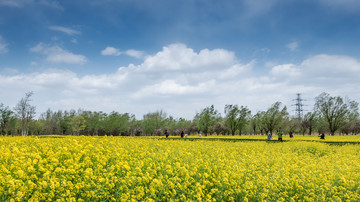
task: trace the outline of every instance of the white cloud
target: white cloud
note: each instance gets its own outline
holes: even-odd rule
[[[84,55],[74,54],[66,50],[65,50],[58,46],[51,46],[41,43],[40,43],[30,49],[31,52],[40,53],[47,56],[46,60],[50,62],[56,63],[75,64],[83,64],[87,62],[87,58]]]
[[[137,92],[132,95],[132,97],[136,98],[140,98],[148,96],[161,95],[169,96],[174,95],[190,95],[196,93],[205,93],[210,90],[210,89],[214,83],[213,81],[206,82],[202,82],[196,85],[197,86],[185,85],[181,84],[178,82],[174,80],[165,80],[150,86],[147,86],[141,89]]]
[[[79,35],[82,33],[79,31],[71,28],[60,26],[49,26],[49,29],[55,31],[59,31],[72,36],[73,35]]]
[[[103,50],[101,51],[101,55],[108,56],[118,56],[123,54],[140,59],[144,57],[144,53],[145,52],[131,49],[128,50],[123,52],[116,48],[109,46],[108,46]]]
[[[282,79],[286,79],[298,76],[302,75],[301,74],[300,70],[295,65],[291,64],[285,64],[283,65],[278,65],[272,68],[270,72],[270,76],[271,75],[278,78]]]
[[[8,45],[5,41],[1,35],[0,36],[0,54],[4,54],[8,52],[8,50],[7,45]]]
[[[287,105],[290,113],[292,101],[298,92],[303,93],[305,99],[311,100],[322,92],[327,92],[333,95],[348,96],[352,99],[360,101],[360,94],[357,89],[360,84],[358,77],[360,70],[360,64],[358,60],[347,56],[327,55],[317,55],[310,57],[298,64],[277,64],[261,75],[255,71],[256,65],[254,60],[242,65],[232,52],[224,49],[206,49],[195,51],[183,44],[171,44],[154,54],[146,57],[142,64],[121,67],[115,72],[110,74],[90,75],[80,76],[71,71],[49,69],[45,71],[26,74],[16,73],[8,76],[0,75],[0,93],[7,95],[13,106],[26,91],[35,91],[34,103],[38,106],[39,113],[49,108],[56,110],[60,109],[79,108],[108,112],[114,111],[135,113],[139,119],[144,113],[161,109],[176,117],[192,118],[198,110],[212,104],[222,113],[225,104],[235,104],[247,106],[255,113],[259,110],[266,110],[273,102],[280,101]],[[31,51],[49,54],[51,47],[43,44],[38,44]]]
[[[223,49],[216,49],[212,50],[204,49],[197,53],[192,49],[185,46],[187,45],[177,43],[162,48],[164,49],[153,56],[147,57],[142,65],[138,67],[142,71],[182,71],[186,70],[195,71],[201,71],[215,69],[219,70],[236,64],[236,58],[233,52],[228,51]]]
[[[293,42],[289,43],[285,46],[292,51],[294,51],[298,49],[299,45],[299,43],[297,42]]]
[[[126,55],[134,57],[139,59],[144,57],[144,53],[145,52],[136,50],[130,49],[126,51],[125,52]]]
[[[236,64],[225,70],[220,73],[219,78],[224,79],[235,78],[240,75],[246,72],[251,70],[255,63],[255,61],[253,61],[245,65],[237,64]]]
[[[122,54],[120,50],[113,47],[109,47],[109,46],[107,47],[103,50],[101,52],[102,55],[107,55],[118,56]]]
[[[341,77],[358,76],[357,73],[360,73],[360,66],[358,61],[354,58],[346,56],[338,55],[332,55],[320,54],[322,55],[317,55],[313,57],[309,58],[303,62],[302,62],[301,66],[305,69],[310,73],[317,75],[315,76],[322,75],[326,75],[334,77]]]

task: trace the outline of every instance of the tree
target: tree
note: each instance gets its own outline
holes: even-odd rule
[[[195,123],[196,122],[198,129],[204,133],[207,136],[209,132],[213,131],[212,130],[215,126],[218,120],[221,118],[220,115],[213,105],[209,106],[211,107],[207,107],[202,110],[201,113],[197,113],[194,119]]]
[[[70,118],[70,120],[69,124],[70,124],[73,136],[74,135],[79,135],[81,131],[85,129],[86,125],[85,126],[85,121],[84,117],[80,115],[77,115]]]
[[[342,133],[345,133],[347,136],[349,133],[353,133],[353,131],[356,126],[356,124],[359,119],[359,110],[358,103],[354,101],[348,100],[350,99],[345,99],[345,101],[348,106],[348,113],[347,113],[345,118],[345,122],[341,128]]]
[[[21,130],[22,136],[27,136],[28,134],[29,129],[29,125],[33,117],[36,113],[36,111],[35,113],[36,108],[35,106],[31,106],[30,103],[32,100],[30,99],[33,94],[33,92],[29,92],[25,94],[25,96],[19,102],[14,109],[16,112],[18,117],[21,121]]]
[[[166,113],[161,110],[159,111],[158,111],[146,114],[143,118],[142,127],[144,131],[145,135],[153,135],[155,129],[158,129],[163,127],[164,120],[166,119]]]
[[[44,114],[43,112],[40,116],[40,119],[43,125],[45,134],[60,134],[60,122],[62,118],[62,114],[61,111],[57,112],[53,112],[52,110],[48,109]]]
[[[228,129],[232,135],[235,135],[235,131],[237,130],[237,118],[239,113],[239,109],[237,105],[225,105],[224,114],[225,112],[225,125]]]
[[[10,120],[11,122],[12,114],[13,112],[7,106],[5,107],[1,102],[0,105],[0,133],[1,135],[5,135],[7,132],[6,133],[6,128],[8,127]]]
[[[288,117],[288,114],[286,106],[284,106],[281,110],[282,105],[281,102],[275,102],[263,115],[262,119],[262,123],[266,133],[273,133],[273,131],[281,127],[282,122],[287,115]]]
[[[136,126],[134,130],[134,135],[136,136],[140,136],[144,131],[143,130],[140,126]]]
[[[304,118],[301,122],[300,126],[303,136],[308,129],[308,134],[311,135],[316,125],[317,117],[315,112],[309,112],[305,114]]]
[[[290,117],[288,116],[284,118],[283,122],[284,128],[282,130],[285,132],[292,133],[296,132],[296,129],[300,127],[300,123],[301,123],[300,121],[301,119],[297,117]]]
[[[85,127],[86,134],[93,135],[91,136],[105,135],[100,133],[102,132],[100,131],[104,131],[104,127],[103,126],[105,121],[106,115],[105,113],[101,112],[84,111],[81,115],[85,118],[86,122],[86,129]]]
[[[217,123],[214,129],[214,132],[218,135],[222,134],[223,135],[227,133],[228,132],[226,128],[220,123]]]
[[[257,128],[258,128],[261,135],[263,135],[263,134],[268,132],[266,128],[265,120],[266,112],[264,111],[259,111],[258,113],[257,111],[256,118]]]
[[[130,123],[129,122],[130,118],[128,114],[127,113],[123,114],[119,114],[118,112],[114,112],[114,111],[104,118],[103,130],[104,129],[107,135],[112,135],[114,136],[123,135],[128,131],[130,127]]]
[[[29,126],[29,130],[31,135],[38,135],[42,134],[44,129],[44,125],[43,122],[42,122],[38,120],[35,120],[31,121],[31,122]]]
[[[72,111],[69,112],[65,110],[62,114],[61,112],[61,117],[59,125],[60,129],[60,133],[64,135],[65,134],[71,134],[71,130],[70,121],[73,116],[74,116],[76,115],[71,113]]]
[[[250,119],[251,115],[251,111],[246,107],[241,106],[239,109],[239,113],[237,119],[237,127],[239,131],[239,135],[241,135],[244,128]]]
[[[329,131],[331,135],[334,135],[336,131],[342,127],[346,122],[346,118],[348,117],[352,110],[356,110],[357,103],[353,101],[350,101],[352,106],[349,105],[345,103],[341,97],[337,96],[338,97],[333,97],[328,94],[324,92],[317,97],[316,98],[315,107],[314,105],[315,110],[320,116],[320,118],[326,122]]]

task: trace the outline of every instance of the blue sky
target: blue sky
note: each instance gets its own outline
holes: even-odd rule
[[[0,103],[13,107],[26,92],[34,91],[33,103],[37,106],[38,115],[49,107],[53,110],[81,109],[110,112],[114,110],[123,113],[127,112],[135,114],[138,119],[148,112],[162,110],[176,117],[191,118],[203,108],[213,104],[223,114],[224,104],[235,104],[248,106],[254,112],[264,110],[277,100],[287,105],[290,113],[296,93],[302,93],[311,111],[314,98],[322,92],[327,92],[334,96],[347,96],[353,100],[360,101],[359,85],[360,61],[360,1],[354,0],[239,0],[216,1],[212,0],[80,0],[76,1],[34,0],[0,0],[0,94]]]

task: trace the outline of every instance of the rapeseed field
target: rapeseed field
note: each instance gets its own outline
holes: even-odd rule
[[[280,143],[273,141],[207,141],[207,139],[196,141],[184,141],[176,139],[132,137],[83,137],[49,136],[44,138],[36,137],[0,137],[0,201],[160,201],[322,201],[360,201],[360,145],[356,144],[337,145],[307,141],[288,141]],[[335,137],[336,141],[346,141],[346,137]],[[351,141],[357,138],[351,137]]]

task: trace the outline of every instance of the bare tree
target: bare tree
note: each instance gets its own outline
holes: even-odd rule
[[[33,94],[32,90],[31,92],[26,93],[24,97],[20,100],[14,109],[18,117],[21,121],[21,130],[22,136],[26,136],[28,135],[29,127],[31,121],[33,117],[36,113],[36,108],[35,106],[31,106],[30,103],[32,100],[30,99]]]

